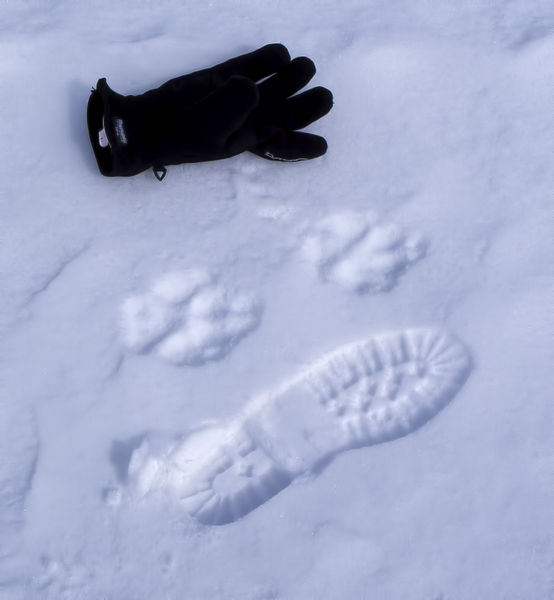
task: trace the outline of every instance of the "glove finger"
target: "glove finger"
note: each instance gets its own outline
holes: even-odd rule
[[[297,57],[275,74],[259,84],[260,98],[261,102],[275,100],[284,100],[294,94],[307,85],[317,71],[312,60],[306,57]]]
[[[294,130],[301,129],[320,118],[329,112],[333,105],[333,98],[332,94],[328,89],[321,87],[316,87],[293,97],[287,100],[283,103],[272,108],[271,112],[267,116],[268,119],[287,130]]]
[[[196,104],[199,114],[205,117],[207,121],[202,124],[208,128],[206,135],[224,142],[245,123],[248,117],[258,104],[259,96],[256,83],[245,77],[234,76],[225,83]]]
[[[316,135],[303,132],[283,131],[280,134],[263,143],[250,151],[266,159],[287,162],[293,162],[311,159],[321,156],[327,152],[327,142],[323,137]]]
[[[239,56],[215,66],[212,70],[222,78],[222,80],[226,80],[235,75],[240,75],[248,78],[254,81],[257,81],[274,73],[290,62],[290,55],[287,49],[284,45],[275,43],[267,45],[250,53]]]

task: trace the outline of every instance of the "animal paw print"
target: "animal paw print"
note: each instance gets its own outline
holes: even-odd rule
[[[259,325],[263,308],[259,300],[254,295],[239,291],[232,291],[219,284],[213,275],[202,269],[192,269],[187,271],[170,273],[157,280],[149,291],[125,299],[120,308],[120,330],[123,343],[130,350],[136,353],[154,353],[167,362],[182,365],[198,365],[223,358],[244,337]]]
[[[394,224],[381,221],[374,215],[365,213],[343,212],[325,217],[310,228],[307,233],[301,248],[302,255],[317,268],[320,278],[324,281],[333,281],[348,290],[360,293],[377,293],[387,291],[394,287],[402,273],[425,254],[426,243],[419,235],[406,233]]]

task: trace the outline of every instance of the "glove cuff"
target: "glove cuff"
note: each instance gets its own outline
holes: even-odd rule
[[[144,158],[142,150],[143,146],[140,134],[140,121],[137,117],[132,96],[123,96],[113,91],[108,85],[105,78],[98,80],[96,88],[92,90],[87,109],[87,120],[90,140],[100,172],[106,176],[130,176],[140,173],[152,165]]]

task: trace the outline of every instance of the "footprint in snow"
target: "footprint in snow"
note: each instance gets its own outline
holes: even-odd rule
[[[377,293],[387,291],[394,287],[402,274],[425,254],[426,243],[419,235],[405,232],[393,223],[382,221],[373,214],[347,211],[327,216],[314,224],[305,232],[300,254],[315,266],[320,278],[324,281],[331,281],[350,291],[361,293]]]
[[[223,358],[245,336],[258,326],[262,312],[262,304],[254,295],[240,291],[233,291],[217,283],[215,277],[204,269],[192,269],[187,271],[171,273],[157,280],[149,291],[129,297],[121,304],[119,319],[122,341],[129,350],[138,353],[154,353],[164,360],[179,365],[198,365]]]
[[[435,329],[417,329],[385,334],[342,347],[327,355],[276,390],[254,399],[231,422],[202,430],[186,438],[160,444],[156,434],[147,435],[131,455],[125,480],[131,492],[140,496],[163,489],[174,495],[194,518],[206,525],[221,525],[233,522],[266,502],[300,476],[315,472],[343,451],[393,440],[413,432],[435,416],[454,396],[464,383],[470,372],[470,359],[463,345],[451,335]]]

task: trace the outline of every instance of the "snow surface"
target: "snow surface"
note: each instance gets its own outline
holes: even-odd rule
[[[553,193],[554,5],[549,0],[478,0],[470,2],[415,0],[226,2],[29,0],[0,2],[1,275],[0,348],[0,600],[72,600],[213,599],[542,600],[554,597],[554,375]],[[285,42],[294,56],[309,55],[319,68],[313,84],[331,88],[336,102],[330,114],[309,129],[329,139],[327,156],[307,163],[274,163],[246,154],[225,161],[172,167],[161,184],[149,172],[126,180],[100,177],[88,140],[85,115],[89,90],[102,75],[121,93],[139,93],[177,75],[201,68],[273,41]]]

